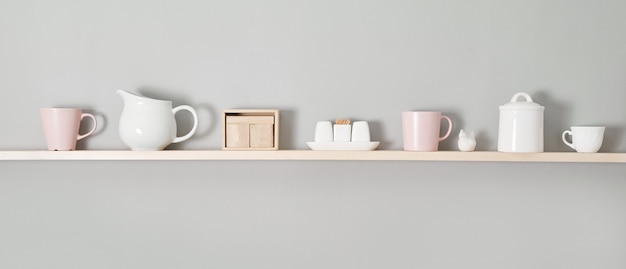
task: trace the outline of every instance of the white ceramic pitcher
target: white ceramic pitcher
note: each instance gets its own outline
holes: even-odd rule
[[[116,91],[122,98],[124,102],[124,106],[119,124],[119,134],[123,142],[133,150],[144,151],[153,151],[162,150],[170,144],[182,142],[190,138],[195,132],[197,128],[198,120],[196,111],[192,107],[185,105],[178,106],[172,109],[172,102],[170,101],[153,99],[133,94],[123,90]],[[190,112],[194,119],[193,127],[185,136],[176,137],[177,127],[175,119],[175,113],[182,110],[186,110]]]

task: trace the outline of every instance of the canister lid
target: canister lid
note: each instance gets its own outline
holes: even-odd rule
[[[544,107],[538,104],[533,102],[532,98],[528,94],[523,92],[519,92],[513,96],[509,103],[503,105],[499,107],[501,111],[502,110],[539,110],[543,111]],[[526,100],[519,101],[521,100],[517,100],[521,97],[522,97]]]

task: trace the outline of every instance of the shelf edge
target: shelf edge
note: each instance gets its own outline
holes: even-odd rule
[[[355,151],[323,151],[301,150],[253,151],[192,150],[139,151],[117,150],[41,151],[30,151],[0,151],[0,161],[52,161],[56,160],[77,161],[87,160],[100,161],[160,160],[167,161],[211,161],[226,160],[230,161],[245,160],[282,160],[305,161],[450,161],[473,162],[547,162],[578,163],[626,163],[626,153],[586,153],[564,152],[524,153],[507,153],[487,151],[462,152],[456,151],[416,152],[397,150]]]

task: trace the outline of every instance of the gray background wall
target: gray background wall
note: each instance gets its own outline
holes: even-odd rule
[[[38,113],[40,107],[78,106],[97,114],[101,123],[97,134],[78,143],[80,149],[126,149],[116,132],[123,101],[114,93],[118,88],[197,107],[201,126],[195,138],[169,149],[220,149],[220,112],[228,108],[279,108],[281,112],[281,149],[306,149],[306,142],[312,140],[315,121],[342,118],[371,121],[373,139],[381,141],[380,149],[401,149],[400,115],[403,110],[440,110],[453,118],[455,136],[441,144],[441,150],[456,150],[456,133],[462,128],[478,132],[478,150],[496,150],[498,108],[519,91],[529,92],[536,102],[546,106],[546,151],[569,151],[560,141],[560,133],[573,124],[600,124],[608,127],[602,152],[625,152],[626,39],[623,1],[459,1],[186,1],[22,1],[0,0],[0,97],[3,101],[0,150],[46,149]],[[186,162],[8,161],[0,162],[0,268],[625,268],[626,243],[626,166],[619,164],[532,164],[528,163],[249,161]],[[190,127],[187,117],[179,116],[181,133]]]

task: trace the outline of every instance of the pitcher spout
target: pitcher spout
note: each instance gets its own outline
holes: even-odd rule
[[[149,103],[154,105],[158,104],[169,105],[171,106],[171,101],[167,100],[163,100],[151,98],[140,95],[123,90],[117,90],[116,93],[121,96],[124,102],[142,102]]]
[[[116,93],[121,96],[124,101],[129,97],[133,96],[134,95],[126,91],[122,90],[117,90]]]
[[[154,103],[159,100],[157,100],[153,99],[142,96],[123,90],[117,90],[116,93],[121,96],[122,99],[125,104],[130,104],[138,102],[144,103],[147,102]]]

